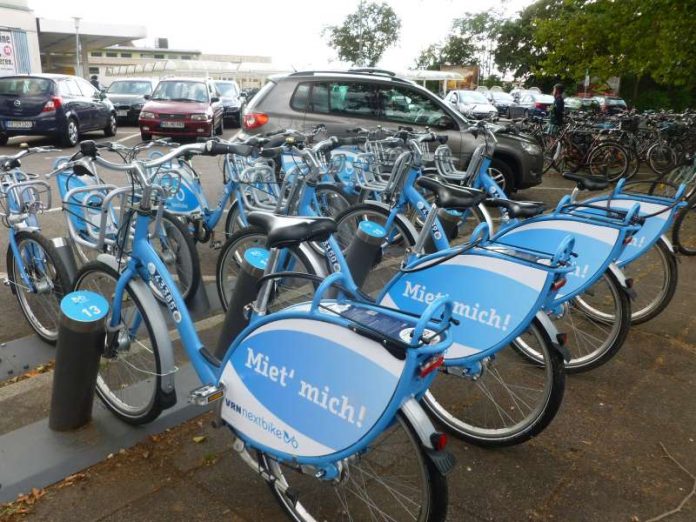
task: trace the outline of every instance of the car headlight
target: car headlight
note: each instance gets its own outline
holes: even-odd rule
[[[540,155],[541,153],[541,148],[536,144],[530,142],[522,141],[520,143],[522,147],[528,154],[533,155]]]
[[[140,115],[140,119],[155,119],[157,118],[156,114],[152,112],[142,111],[141,111]]]
[[[192,114],[190,115],[190,119],[196,121],[206,121],[211,118],[208,114],[202,113],[195,113],[197,114]]]

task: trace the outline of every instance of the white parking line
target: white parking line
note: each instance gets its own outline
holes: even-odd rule
[[[117,140],[114,141],[117,143],[121,143],[140,135],[140,133],[138,132]]]

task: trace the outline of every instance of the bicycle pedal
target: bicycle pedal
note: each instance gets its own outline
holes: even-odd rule
[[[211,249],[216,250],[220,250],[222,247],[222,241],[218,240],[212,240],[210,243],[210,245]]]
[[[9,279],[10,278],[5,278],[2,280],[2,284],[7,287],[11,286],[12,283],[11,282]]]
[[[189,402],[201,406],[205,406],[224,397],[224,390],[216,386],[206,385],[193,390],[189,395]]]

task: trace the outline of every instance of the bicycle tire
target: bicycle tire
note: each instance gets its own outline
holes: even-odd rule
[[[659,142],[652,145],[647,152],[647,163],[651,170],[657,174],[663,174],[669,171],[676,163],[676,156],[674,151],[668,144]]]
[[[687,205],[678,211],[672,230],[672,240],[679,253],[688,256],[696,256],[696,197],[692,197],[687,201]],[[688,241],[688,237],[694,236],[693,247]],[[693,226],[694,232],[690,232]]]
[[[469,443],[484,447],[504,447],[522,443],[541,433],[554,418],[561,405],[565,388],[565,373],[562,355],[553,347],[550,337],[536,316],[530,324],[529,332],[538,342],[534,358],[528,356],[527,352],[532,349],[527,342],[519,338],[482,363],[488,367],[484,368],[476,380],[458,374],[452,380],[448,374],[451,369],[441,372],[422,401],[427,410],[455,436]],[[522,420],[515,422],[511,415],[529,401],[529,396],[522,399],[521,394],[530,393],[530,386],[504,383],[499,369],[508,364],[512,372],[518,371],[524,374],[518,376],[526,381],[544,371],[544,388],[533,408]],[[494,386],[501,390],[501,401],[505,394],[511,395],[509,404],[499,405],[494,398],[495,393]],[[508,427],[494,427],[492,423],[505,421],[504,412],[514,424]],[[452,397],[451,405],[446,406],[435,395],[442,397],[448,393]],[[519,361],[527,361],[524,370],[515,368]],[[466,386],[452,390],[454,382],[463,382]],[[493,412],[489,417],[487,411],[492,406],[485,401],[493,402]],[[476,388],[481,389],[480,397],[475,396]],[[479,414],[480,418],[475,423],[473,417]],[[518,391],[516,397],[511,396],[514,389]],[[490,381],[484,382],[488,375],[492,376]]]
[[[144,329],[149,347],[140,340],[130,342],[127,350],[115,350],[108,346],[105,347],[100,361],[96,387],[97,395],[107,408],[117,417],[128,424],[138,425],[150,422],[159,416],[163,409],[161,382],[161,366],[159,354],[159,343],[154,333],[150,313],[161,313],[157,307],[150,311],[140,300],[129,282],[124,289],[124,318],[129,310],[125,305],[133,308],[132,322],[139,321],[140,325],[136,334]],[[103,262],[94,261],[84,265],[77,273],[74,290],[91,290],[110,298],[114,293],[110,285],[105,292],[104,286],[98,286],[94,277],[100,275],[114,284],[120,277],[119,272]],[[116,366],[121,360],[126,371],[118,370],[113,374],[120,375],[135,375],[135,381],[127,384],[119,383],[114,387],[109,384],[112,380],[110,376],[111,366]],[[142,399],[143,405],[126,404],[126,395]],[[152,361],[147,361],[148,356],[144,351],[152,355]],[[147,369],[143,366],[149,362],[153,363]],[[135,349],[131,352],[133,344]]]
[[[325,520],[340,521],[373,519],[374,511],[382,515],[379,520],[417,520],[421,522],[437,522],[446,520],[448,501],[447,478],[439,472],[426,452],[413,427],[403,414],[398,413],[395,422],[385,431],[381,440],[395,445],[384,453],[389,465],[371,465],[370,459],[380,456],[380,440],[370,444],[370,450],[358,458],[344,461],[348,471],[345,481],[323,481],[310,475],[299,473],[291,466],[291,473],[283,473],[283,464],[262,453],[257,454],[262,466],[269,470],[273,479],[267,482],[275,498],[293,521]],[[399,469],[408,463],[409,457],[415,457],[425,491],[421,497],[423,502],[418,513],[409,512],[406,505],[417,503],[415,488],[409,479],[410,475]],[[384,497],[394,503],[393,512],[375,499]],[[410,492],[394,492],[390,490],[403,481]],[[388,480],[382,480],[374,475],[383,468],[390,474]],[[396,429],[402,429],[407,443],[397,445],[399,434]],[[284,494],[279,485],[291,486]],[[353,511],[353,498],[359,505]],[[298,480],[288,484],[288,477]],[[306,501],[321,496],[311,504]],[[366,467],[368,472],[362,472],[362,466]],[[321,495],[321,490],[326,490],[326,495]],[[386,489],[386,495],[382,494],[382,489]]]
[[[15,239],[20,255],[24,252],[23,246],[30,242],[35,244],[44,252],[46,259],[55,271],[51,280],[46,282],[51,289],[49,297],[42,293],[26,292],[12,249],[8,245],[7,258],[8,280],[12,286],[12,290],[27,321],[37,335],[44,341],[49,344],[55,345],[57,341],[60,312],[60,300],[70,289],[72,285],[68,272],[56,250],[52,242],[36,231],[23,230],[15,233]],[[25,269],[29,278],[44,268],[33,266],[36,259],[35,252],[30,259],[24,260]],[[36,304],[32,305],[28,294],[38,297]],[[47,275],[44,270],[43,276]]]
[[[655,265],[652,259],[645,257],[651,252],[657,252],[664,276],[664,282],[661,283],[656,296],[650,300],[645,307],[636,302],[632,303],[631,324],[642,324],[658,316],[670,303],[676,291],[678,280],[678,269],[676,257],[661,237],[651,249],[642,256],[623,268],[627,276],[633,279],[638,298],[641,302],[646,294],[647,284],[641,284],[640,269],[639,262],[651,267]]]
[[[231,279],[234,275],[234,269],[238,270],[241,266],[242,258],[238,250],[246,245],[246,248],[255,247],[265,248],[267,235],[260,229],[255,227],[246,227],[234,233],[226,242],[219,253],[216,268],[216,287],[223,310],[227,311],[229,302],[233,288]],[[294,281],[288,281],[276,280],[269,309],[273,309],[302,301],[311,300],[311,291],[314,287],[313,283],[298,279]],[[294,246],[286,249],[293,257],[288,260],[288,266],[282,267],[279,271],[287,270],[312,273],[307,267],[311,267],[311,262],[300,248]],[[296,295],[290,298],[287,294],[280,296],[284,290],[293,290]]]
[[[591,175],[600,176],[605,176],[612,182],[626,176],[629,166],[628,153],[625,148],[616,142],[604,141],[592,149],[587,156],[587,165]],[[615,164],[616,167],[621,169],[610,174],[607,170],[606,160],[612,160],[615,158],[623,158],[619,162]]]

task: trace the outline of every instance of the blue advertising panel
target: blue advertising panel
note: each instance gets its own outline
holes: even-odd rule
[[[317,320],[292,318],[275,320],[256,329],[236,347],[225,368],[221,379],[226,391],[222,412],[223,419],[247,437],[280,452],[309,457],[329,455],[352,446],[368,433],[388,406],[401,377],[405,362],[394,357],[378,344],[341,326]]]

